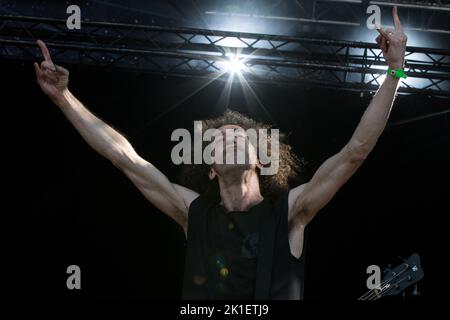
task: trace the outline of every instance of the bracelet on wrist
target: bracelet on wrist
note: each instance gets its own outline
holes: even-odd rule
[[[396,78],[402,78],[406,79],[407,77],[407,76],[404,71],[404,69],[400,68],[393,69],[389,67],[387,71],[388,74]]]

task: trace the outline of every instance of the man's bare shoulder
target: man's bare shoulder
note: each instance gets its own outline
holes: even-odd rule
[[[172,183],[172,184],[177,192],[182,198],[184,202],[187,209],[188,211],[191,204],[199,195],[200,194],[190,189],[178,184],[174,183]]]
[[[294,216],[298,209],[296,205],[298,203],[298,199],[300,199],[305,188],[307,184],[308,183],[305,183],[293,188],[289,191],[288,200],[288,205],[289,209],[288,216],[289,222],[293,216]]]

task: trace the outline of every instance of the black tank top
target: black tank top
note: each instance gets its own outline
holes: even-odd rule
[[[265,199],[245,212],[226,212],[222,205],[210,203],[200,195],[191,204],[188,215],[188,226],[187,247],[182,299],[303,299],[304,252],[298,260],[290,252],[288,237],[288,192],[273,203]]]

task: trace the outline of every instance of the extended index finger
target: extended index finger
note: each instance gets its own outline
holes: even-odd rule
[[[45,61],[50,62],[52,62],[50,54],[48,49],[44,42],[40,40],[38,40],[37,43],[44,57]]]
[[[393,19],[394,25],[396,30],[402,31],[403,30],[402,27],[398,14],[398,11],[397,6],[393,6]]]

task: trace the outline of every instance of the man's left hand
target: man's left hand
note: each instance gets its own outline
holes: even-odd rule
[[[381,34],[375,39],[383,53],[385,59],[391,69],[404,68],[404,61],[405,53],[406,49],[407,37],[404,32],[398,15],[397,6],[393,6],[393,20],[395,29],[383,29],[379,26],[377,26],[377,31]]]

